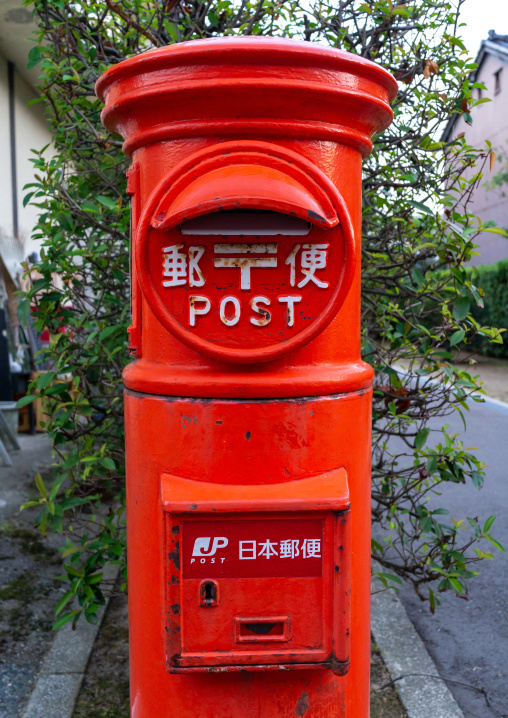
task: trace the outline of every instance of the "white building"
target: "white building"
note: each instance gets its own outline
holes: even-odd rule
[[[0,154],[3,158],[3,165],[0,174],[0,400],[10,400],[13,386],[9,374],[9,367],[18,347],[18,339],[15,292],[20,288],[21,262],[34,252],[39,253],[39,244],[30,238],[37,218],[38,209],[29,205],[23,207],[24,186],[33,181],[34,168],[29,159],[34,157],[31,149],[40,149],[50,142],[51,138],[42,103],[28,106],[29,101],[37,97],[35,87],[38,76],[38,68],[27,71],[28,54],[33,45],[29,40],[36,28],[30,9],[22,7],[21,0],[0,0]]]
[[[483,41],[476,59],[478,67],[471,77],[472,81],[483,83],[487,89],[474,91],[477,98],[488,97],[491,101],[474,107],[471,112],[472,125],[468,125],[462,115],[454,115],[448,123],[442,139],[447,142],[463,132],[467,142],[477,148],[485,147],[485,139],[490,141],[499,158],[491,175],[488,160],[485,169],[483,182],[475,193],[469,209],[484,221],[492,220],[496,222],[498,227],[508,229],[508,184],[502,189],[490,189],[488,186],[503,164],[508,172],[508,35],[499,35],[490,30],[488,39]],[[477,257],[471,264],[491,264],[508,256],[508,240],[499,235],[483,233],[477,241],[480,245],[481,257]]]
[[[51,139],[42,103],[27,106],[28,102],[38,96],[34,88],[38,77],[38,67],[26,71],[28,52],[34,46],[28,39],[36,29],[30,9],[21,7],[20,0],[0,0],[0,153],[4,159],[3,170],[0,174],[0,252],[6,243],[13,253],[19,248],[18,253],[24,258],[33,251],[38,251],[38,246],[30,238],[37,216],[37,208],[31,206],[23,207],[24,185],[33,181],[34,169],[30,161],[32,149],[39,149],[48,144]]]

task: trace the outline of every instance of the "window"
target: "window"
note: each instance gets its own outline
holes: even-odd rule
[[[494,94],[498,95],[501,91],[501,80],[502,68],[501,68],[496,72],[494,73],[495,83]]]

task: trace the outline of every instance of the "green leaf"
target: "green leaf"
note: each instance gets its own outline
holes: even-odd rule
[[[99,341],[102,341],[118,330],[118,326],[109,326],[100,332],[99,337],[98,336]]]
[[[437,456],[433,456],[428,459],[426,467],[428,472],[429,476],[432,476],[436,472],[438,465],[438,460]]]
[[[16,405],[18,409],[19,408],[20,408],[27,405],[31,403],[37,399],[37,395],[25,395],[18,400]]]
[[[409,204],[424,213],[434,218],[435,217],[435,213],[428,207],[424,204],[420,202],[413,200],[409,200],[408,203]]]
[[[426,427],[418,431],[415,440],[415,448],[419,450],[425,445],[427,439],[431,429]]]
[[[98,214],[100,210],[99,210],[98,206],[89,201],[86,200],[81,203],[81,209],[87,212],[90,212]]]
[[[37,389],[42,390],[46,388],[53,380],[55,376],[55,372],[48,372],[43,374],[38,377],[36,383]]]
[[[476,488],[480,490],[483,486],[484,482],[484,477],[482,473],[478,471],[474,470],[471,472],[471,476],[473,484]]]
[[[39,501],[33,501],[33,500],[25,503],[20,506],[20,511],[22,511],[27,508],[29,508],[35,506],[40,506],[41,502]]]
[[[467,516],[466,518],[471,527],[475,532],[475,534],[480,534],[479,525],[478,526],[478,521],[474,518]]]
[[[496,234],[500,235],[504,237],[508,237],[508,232],[504,229],[496,227],[487,228],[483,227],[482,226],[482,231]]]
[[[74,618],[75,614],[74,610],[73,612],[69,612],[60,617],[59,619],[55,621],[52,627],[53,630],[58,630],[71,620]]]
[[[29,70],[36,66],[40,62],[41,58],[41,52],[40,47],[36,46],[32,47],[28,54],[28,61],[26,70]]]
[[[463,588],[460,582],[456,578],[452,577],[448,577],[448,580],[451,584],[454,589],[458,594],[462,594],[463,592]]]
[[[62,559],[77,552],[81,549],[75,546],[69,546],[63,551],[62,555]]]
[[[25,195],[23,199],[23,207],[26,207],[28,203],[29,203],[31,199],[36,193],[35,190],[34,192],[30,192]]]
[[[88,623],[95,625],[98,623],[98,618],[95,612],[86,611],[85,614],[86,619]]]
[[[63,597],[59,600],[55,608],[55,615],[58,616],[59,614],[71,599],[75,595],[73,591],[69,590],[71,591],[66,592]]]
[[[35,478],[35,480],[36,486],[40,494],[45,498],[47,498],[47,490],[43,480],[40,473],[36,473]]]
[[[412,270],[411,275],[412,273],[413,282],[419,287],[423,287],[427,284],[426,283],[425,279],[421,271],[416,267],[415,266]]]
[[[456,300],[453,306],[453,315],[456,321],[459,322],[465,319],[469,312],[470,308],[470,299],[467,297],[461,297]]]
[[[168,32],[168,33],[173,41],[176,42],[178,41],[178,34],[176,28],[176,24],[172,23],[167,23],[166,27]]]
[[[499,543],[496,539],[492,538],[489,534],[486,534],[485,537],[489,542],[499,550],[505,554],[505,550],[501,543]]]
[[[397,576],[393,574],[384,572],[376,572],[376,575],[380,576],[384,578],[389,581],[402,585],[402,580]]]
[[[25,327],[28,323],[28,317],[31,313],[30,300],[28,296],[24,296],[18,303],[17,311],[17,315],[20,323]]]
[[[75,568],[69,564],[65,564],[64,567],[67,573],[74,577],[79,578],[82,576],[82,571],[79,571]]]
[[[496,515],[492,515],[486,520],[483,531],[484,533],[488,533],[496,518]]]
[[[101,463],[103,467],[109,470],[114,471],[116,470],[116,465],[113,459],[112,459],[108,457],[105,457],[101,459]]]
[[[113,200],[112,198],[100,195],[96,198],[102,205],[109,209],[117,209],[119,208],[118,204],[118,200]]]
[[[450,338],[450,345],[454,346],[462,342],[465,336],[465,330],[461,329],[456,331],[455,331]]]
[[[87,580],[88,585],[92,585],[100,583],[103,577],[103,572],[99,573],[88,577]]]

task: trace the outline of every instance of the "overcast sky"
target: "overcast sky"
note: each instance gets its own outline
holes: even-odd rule
[[[489,30],[494,29],[498,35],[508,35],[508,0],[467,0],[462,7],[461,16],[461,21],[466,23],[465,27],[461,28],[461,34],[465,41],[466,45],[474,58],[478,51],[482,40],[487,38]]]

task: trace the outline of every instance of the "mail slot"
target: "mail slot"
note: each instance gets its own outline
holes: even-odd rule
[[[312,43],[245,37],[178,44],[144,53],[113,66],[97,82],[97,92],[105,104],[102,119],[107,128],[123,137],[125,153],[132,157],[127,186],[132,208],[130,364],[124,369],[126,446],[131,718],[269,718],[299,716],[310,718],[366,718],[369,713],[370,629],[370,431],[373,370],[360,357],[361,161],[371,151],[371,137],[389,125],[396,82],[385,70],[362,58]]]
[[[288,616],[280,617],[269,617],[265,616],[261,618],[252,617],[248,618],[235,618],[235,625],[236,631],[235,636],[235,640],[239,642],[248,642],[267,643],[273,641],[289,641],[291,637],[290,626],[290,620]]]
[[[268,210],[223,210],[212,214],[205,214],[183,222],[179,226],[181,233],[185,235],[237,235],[241,237],[252,236],[275,236],[279,235],[302,236],[309,234],[312,226],[310,222],[294,216]]]

